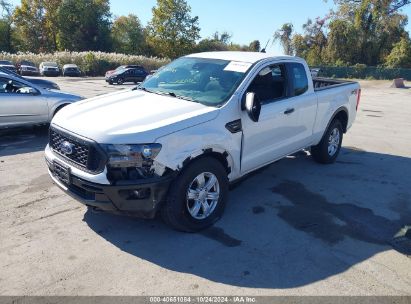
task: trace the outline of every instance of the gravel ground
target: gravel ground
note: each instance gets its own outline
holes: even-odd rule
[[[159,220],[148,221],[88,211],[85,207],[64,194],[53,184],[47,174],[43,153],[47,140],[47,129],[25,129],[2,131],[0,135],[0,295],[294,295],[411,295],[411,233],[406,226],[411,224],[411,89],[390,89],[388,81],[363,82],[363,97],[357,121],[344,140],[344,147],[337,163],[330,166],[322,166],[313,162],[307,153],[302,152],[264,168],[233,187],[224,218],[213,228],[200,234],[185,234],[172,231]],[[62,89],[88,97],[123,88],[108,85],[101,79],[84,78],[78,79],[55,78]]]

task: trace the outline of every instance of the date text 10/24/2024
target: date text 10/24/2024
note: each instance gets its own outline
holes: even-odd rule
[[[180,296],[172,297],[166,296],[168,297],[150,297],[150,303],[256,303],[256,298],[252,297],[236,296],[229,297],[223,296],[197,296],[193,297],[187,296],[178,297]]]

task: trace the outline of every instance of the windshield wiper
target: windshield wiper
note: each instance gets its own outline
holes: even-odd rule
[[[198,101],[186,96],[178,95],[173,92],[156,91],[152,91],[147,89],[144,87],[136,87],[132,89],[135,90],[142,90],[146,92],[147,92],[164,96],[169,96],[183,100],[194,102],[198,103]]]
[[[153,92],[149,90],[144,87],[137,86],[132,89],[133,91],[136,90],[144,90],[142,91],[153,93]]]
[[[173,92],[164,92],[164,95],[168,95],[172,97],[180,99],[189,101],[194,102],[199,102],[189,97],[181,95],[178,95]]]

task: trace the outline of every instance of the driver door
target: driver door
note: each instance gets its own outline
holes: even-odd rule
[[[246,173],[294,152],[307,146],[311,139],[317,108],[317,96],[313,93],[308,92],[308,81],[303,65],[301,73],[298,65],[285,63],[273,64],[264,67],[254,79],[246,91],[256,93],[261,102],[261,113],[258,122],[252,121],[244,110],[242,114],[243,132],[243,141],[242,172]]]
[[[36,93],[20,93],[19,89],[24,88],[23,92],[28,92],[28,85],[5,77],[0,77],[0,126],[17,126],[29,124],[34,124],[48,122],[48,115],[49,117],[47,100],[38,92],[34,89]]]

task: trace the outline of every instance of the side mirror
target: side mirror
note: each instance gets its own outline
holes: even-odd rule
[[[250,92],[246,94],[245,109],[247,112],[251,120],[258,123],[260,115],[261,111],[261,103],[258,97],[255,93],[251,92]]]

